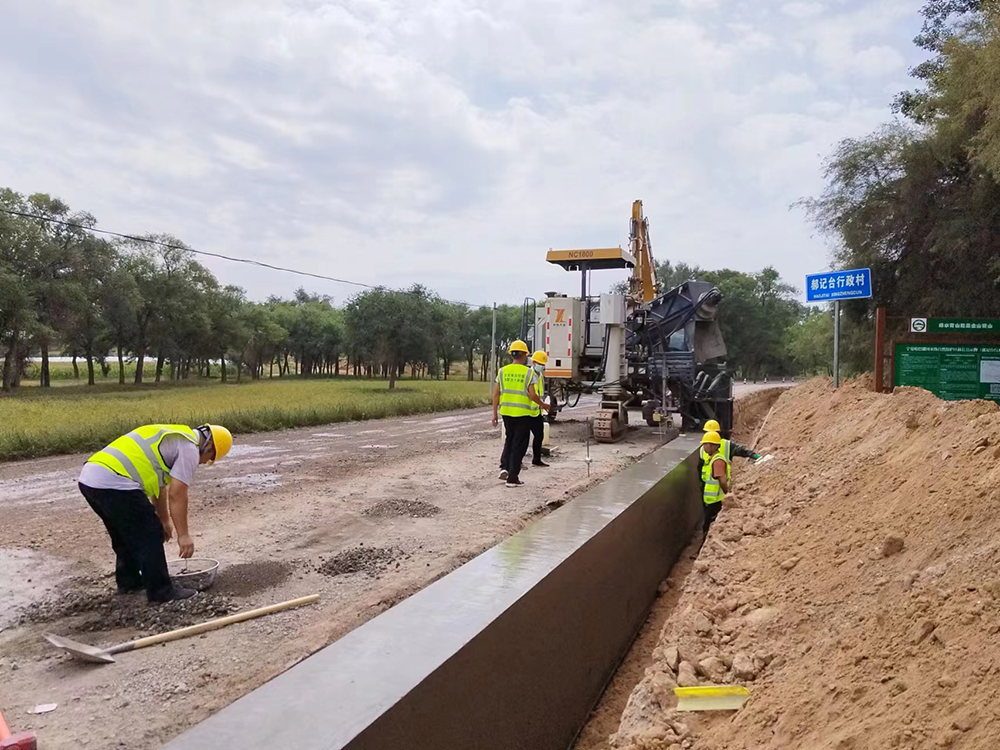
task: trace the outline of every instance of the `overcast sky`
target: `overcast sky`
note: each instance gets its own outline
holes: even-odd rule
[[[199,249],[228,253],[364,282],[401,286],[420,281],[452,300],[516,302],[550,289],[574,292],[579,280],[543,261],[547,249],[625,245],[632,200],[643,199],[656,258],[752,271],[771,264],[800,288],[805,274],[829,267],[829,246],[789,204],[822,190],[821,163],[838,139],[865,134],[889,118],[891,96],[908,85],[907,69],[920,59],[911,41],[918,30],[920,0],[629,0],[239,0],[0,0],[0,183],[23,193],[48,192],[96,215],[100,227],[129,233],[168,232]],[[356,289],[212,260],[205,262],[223,282],[242,285],[253,298],[289,294],[299,285],[343,301]],[[622,275],[607,271],[594,281],[605,288]]]

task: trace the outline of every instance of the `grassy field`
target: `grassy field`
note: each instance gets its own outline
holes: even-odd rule
[[[396,390],[388,390],[386,381],[345,379],[287,379],[223,385],[204,381],[139,387],[110,385],[66,386],[46,392],[32,388],[13,396],[0,398],[0,461],[98,449],[138,425],[150,423],[173,423],[195,425],[207,422],[223,424],[236,433],[244,433],[472,407],[489,403],[489,389],[485,383],[460,380],[440,381],[398,381]]]

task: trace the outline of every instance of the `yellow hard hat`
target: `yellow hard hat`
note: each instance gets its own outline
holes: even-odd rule
[[[223,426],[207,424],[206,426],[210,432],[215,452],[214,460],[211,463],[227,455],[231,448],[233,440],[231,432]]]
[[[701,440],[701,444],[708,444],[721,445],[722,440],[718,432],[711,431],[705,433]]]
[[[510,346],[509,351],[511,354],[516,353],[529,353],[528,347],[524,341],[520,340],[515,340]]]
[[[538,364],[547,365],[548,357],[546,352],[540,350],[535,352],[532,356],[532,360]]]
[[[705,424],[703,429],[707,432],[714,432],[721,433],[721,427],[719,422],[713,419],[714,420],[708,420]]]

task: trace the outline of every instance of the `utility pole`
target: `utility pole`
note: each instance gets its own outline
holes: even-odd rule
[[[488,382],[492,383],[496,376],[496,339],[497,317],[497,305],[493,302],[492,319],[492,323],[491,344],[488,374]]]
[[[839,299],[834,302],[834,338],[833,361],[833,373],[834,389],[839,388],[840,378],[839,379],[840,351],[840,321],[841,317],[840,312],[841,303]]]

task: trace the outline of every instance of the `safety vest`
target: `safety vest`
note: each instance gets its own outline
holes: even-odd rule
[[[702,480],[704,484],[703,500],[706,505],[718,503],[723,500],[724,494],[722,490],[720,481],[712,476],[711,467],[715,460],[721,458],[726,463],[726,473],[727,481],[731,476],[731,465],[728,459],[719,451],[702,465]]]
[[[728,464],[732,459],[732,444],[730,440],[722,439],[719,452],[724,456]],[[700,449],[700,456],[703,463],[708,459],[708,455],[703,446]]]
[[[540,399],[544,400],[544,376],[533,372],[531,377],[535,379],[533,385],[534,383],[535,392]],[[541,415],[541,407],[533,402],[531,402],[531,417],[537,417]]]
[[[504,416],[518,417],[531,416],[532,412],[532,403],[527,394],[529,368],[522,364],[512,363],[501,368],[499,373],[500,391],[500,414]]]
[[[123,477],[129,477],[141,484],[146,495],[152,498],[158,496],[160,487],[168,485],[170,479],[169,470],[158,450],[159,443],[168,435],[180,435],[197,446],[200,445],[200,437],[194,429],[184,425],[171,425],[156,424],[139,427],[114,441],[104,449],[91,456],[88,462],[100,465]]]

